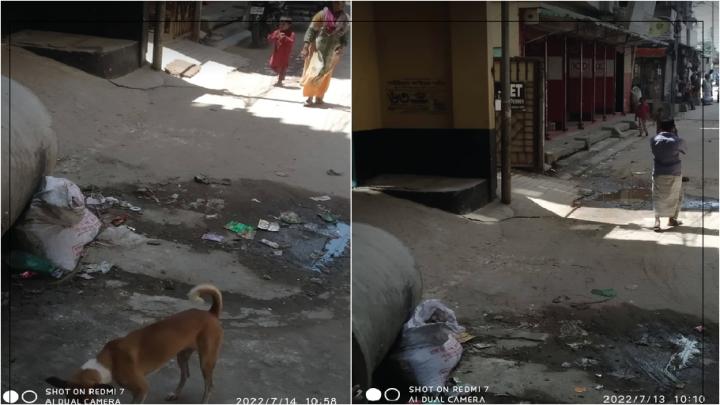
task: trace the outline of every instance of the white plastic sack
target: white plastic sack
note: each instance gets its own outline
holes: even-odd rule
[[[44,180],[40,191],[34,196],[30,206],[24,217],[16,229],[25,245],[25,249],[34,254],[45,258],[62,269],[71,270],[75,268],[85,245],[93,240],[98,234],[101,224],[97,217],[84,206],[84,196],[78,187],[69,180],[47,176]]]
[[[458,324],[453,311],[448,308],[438,300],[427,300],[418,305],[409,321],[404,325],[402,334],[398,344],[391,355],[391,359],[396,363],[407,380],[414,384],[428,387],[432,390],[445,386],[450,373],[459,362],[463,351],[462,346],[455,337],[457,333],[463,332],[464,328]]]

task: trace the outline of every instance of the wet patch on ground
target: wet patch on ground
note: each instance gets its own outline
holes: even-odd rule
[[[98,211],[98,215],[109,227],[114,218],[150,239],[184,245],[199,253],[207,253],[217,249],[236,255],[239,263],[257,272],[259,276],[289,282],[316,277],[318,272],[333,274],[349,267],[349,245],[347,227],[349,220],[349,200],[330,196],[328,201],[315,201],[310,198],[320,196],[301,189],[260,180],[235,180],[228,185],[175,180],[163,183],[118,186],[110,189],[87,186],[83,188],[86,196],[113,197],[142,209],[138,213],[116,206]],[[256,228],[254,238],[250,240],[224,228],[231,221],[236,221]],[[280,223],[280,231],[273,232],[256,229],[260,219]],[[286,223],[279,218],[283,212],[294,212],[302,223]],[[201,239],[208,232],[224,238],[222,242]],[[279,244],[279,248],[275,249],[262,242],[262,239]]]
[[[508,395],[516,399],[535,402],[594,402],[606,395],[663,395],[667,403],[679,402],[674,396],[686,395],[691,396],[704,394],[706,403],[717,403],[718,365],[717,324],[703,324],[699,318],[667,310],[649,311],[627,304],[582,310],[575,310],[562,305],[552,306],[529,317],[505,316],[489,316],[481,320],[460,320],[476,338],[465,344],[463,358],[455,374],[458,382],[473,385],[482,382],[495,394]],[[498,361],[490,375],[476,367],[489,364]],[[512,376],[519,378],[525,377],[527,381],[506,381]],[[687,364],[680,366],[684,347]]]

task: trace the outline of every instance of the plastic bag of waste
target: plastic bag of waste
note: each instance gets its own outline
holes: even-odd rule
[[[100,230],[101,224],[97,217],[85,207],[84,196],[78,187],[70,181],[65,179],[46,176],[40,188],[39,192],[35,194],[27,211],[16,228],[18,239],[27,251],[35,255],[46,258],[53,264],[65,270],[70,270],[74,269],[80,257],[83,247],[94,239]]]
[[[457,323],[454,312],[438,300],[427,300],[417,306],[412,316],[405,324],[400,338],[390,355],[390,359],[397,365],[406,380],[414,384],[435,389],[444,386],[450,373],[459,362],[463,351],[462,346],[456,338],[456,334],[462,333],[465,329]]]

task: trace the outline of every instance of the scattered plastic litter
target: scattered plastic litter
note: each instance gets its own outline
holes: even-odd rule
[[[231,180],[226,178],[220,179],[212,178],[202,174],[194,176],[194,180],[199,183],[208,185],[211,184],[218,184],[227,186],[231,185]]]
[[[201,238],[203,240],[207,240],[216,242],[221,243],[225,240],[225,237],[216,233],[209,232],[204,234],[203,234]]]
[[[569,368],[573,366],[572,365],[570,362],[563,362],[561,365],[561,367],[565,368]]]
[[[681,335],[676,338],[670,339],[671,342],[680,347],[680,350],[672,355],[666,367],[668,371],[671,367],[675,370],[680,370],[688,367],[688,363],[695,355],[700,354],[700,350],[697,347],[697,341],[691,338],[687,338]]]
[[[271,222],[263,219],[260,219],[257,226],[258,229],[264,230],[272,232],[277,232],[281,229],[279,223],[275,222]]]
[[[196,175],[194,178],[195,181],[202,184],[210,184],[210,182],[207,176],[203,175]]]
[[[477,344],[473,344],[472,347],[479,350],[490,348],[495,346],[494,344],[484,343],[475,343]]]
[[[299,224],[303,222],[299,215],[297,213],[290,211],[286,211],[288,212],[282,212],[280,215],[279,219],[283,222],[290,224]]]
[[[147,238],[134,232],[134,228],[129,227],[126,225],[122,225],[117,227],[108,227],[103,232],[98,235],[97,240],[119,246],[130,247],[138,245],[147,242]]]
[[[337,222],[334,227],[329,229],[330,233],[334,233],[326,243],[324,247],[324,253],[318,257],[311,269],[314,271],[322,271],[322,268],[326,267],[337,257],[342,255],[349,243],[350,239],[350,225],[341,222]]]
[[[87,264],[83,270],[83,273],[87,273],[89,274],[99,272],[103,274],[104,274],[108,273],[112,268],[113,266],[114,265],[106,261],[102,261],[101,263],[97,264]]]
[[[288,177],[288,173],[281,171],[275,171],[275,175],[279,176],[280,177]]]
[[[575,362],[579,367],[585,368],[598,365],[598,361],[596,360],[584,357]]]
[[[335,171],[336,170],[330,169],[326,171],[326,174],[332,176],[342,176],[343,174],[343,173]]]
[[[311,200],[319,202],[332,200],[331,199],[331,197],[326,195],[321,196],[311,197],[310,198]]]
[[[252,240],[255,236],[255,230],[252,226],[248,225],[235,221],[230,221],[225,225],[225,229],[227,229],[237,234],[242,238]]]
[[[266,239],[261,239],[260,242],[274,249],[277,249],[281,246],[277,243]]]
[[[208,214],[204,216],[206,217],[204,218],[209,219],[216,219],[218,218],[218,214]]]
[[[17,251],[11,251],[9,256],[9,265],[11,269],[15,270],[14,272],[30,271],[34,273],[38,273],[48,275],[54,278],[60,278],[64,273],[63,269],[59,268],[43,258],[25,252]]]
[[[130,206],[129,209],[130,211],[138,213],[142,211],[142,208],[138,206]]]
[[[475,338],[477,336],[472,335],[465,331],[465,332],[460,333],[457,337],[458,342],[462,344],[467,342]]]
[[[577,320],[561,320],[560,323],[561,324],[559,338],[577,337],[581,337],[588,336],[588,332],[581,327],[583,321]]]
[[[604,385],[599,384],[595,386],[594,389],[597,390],[602,390],[604,387]]]
[[[699,325],[693,328],[693,329],[698,332],[701,333],[704,331],[704,327],[703,325]]]
[[[337,220],[333,214],[329,212],[325,211],[317,214],[322,220],[329,223],[333,223],[337,222]]]
[[[260,203],[262,202],[258,199],[256,198],[252,198],[254,199],[251,199],[251,201],[256,203]]]
[[[128,218],[127,214],[125,214],[118,216],[114,217],[111,221],[111,224],[115,226],[119,226],[125,223]]]
[[[584,393],[588,391],[588,389],[587,387],[577,386],[574,389],[574,391],[577,393]]]
[[[603,289],[592,289],[591,292],[592,294],[604,297],[611,298],[612,298],[617,296],[617,292],[612,288],[607,288]]]
[[[283,255],[283,251],[281,250],[274,250],[273,253],[275,256],[281,256]]]
[[[38,273],[31,271],[26,271],[22,273],[21,272],[20,277],[23,279],[28,279],[36,277],[38,274]]]
[[[91,280],[95,278],[91,275],[86,273],[81,273],[77,275],[80,279],[81,278],[88,280]]]

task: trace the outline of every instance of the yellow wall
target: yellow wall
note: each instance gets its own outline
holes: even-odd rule
[[[491,73],[492,61],[492,48],[488,46],[486,39],[489,24],[474,22],[487,20],[487,9],[486,4],[478,2],[453,2],[450,7],[451,19],[455,22],[451,24],[452,73],[453,85],[453,123],[455,128],[494,128],[493,81]],[[462,21],[474,20],[472,23]]]
[[[521,56],[519,40],[519,23],[516,21],[519,20],[519,9],[530,7],[538,7],[540,3],[522,2],[509,2],[509,19],[511,20],[509,28],[510,37],[509,41],[510,49],[510,57],[516,57]],[[487,2],[487,9],[488,21],[498,21],[488,23],[488,40],[492,56],[492,47],[501,47],[502,43],[501,32],[501,2]]]
[[[492,80],[490,74],[492,51],[487,42],[491,24],[479,22],[487,18],[487,5],[481,2],[467,3],[420,2],[412,3],[385,2],[358,2],[353,4],[353,76],[353,130],[383,128],[494,128],[494,113],[492,109]],[[446,85],[447,109],[443,112],[423,112],[413,113],[388,111],[387,82],[401,79],[430,79],[443,81]],[[451,20],[477,20],[472,22],[447,22]],[[424,20],[419,22],[402,20]],[[370,20],[376,23],[361,22]]]
[[[358,84],[353,81],[352,96],[352,125],[354,130],[367,130],[381,128],[382,124],[380,112],[380,86],[377,56],[375,25],[369,22],[373,20],[373,3],[369,2],[359,3],[353,8],[352,39],[352,73]]]

